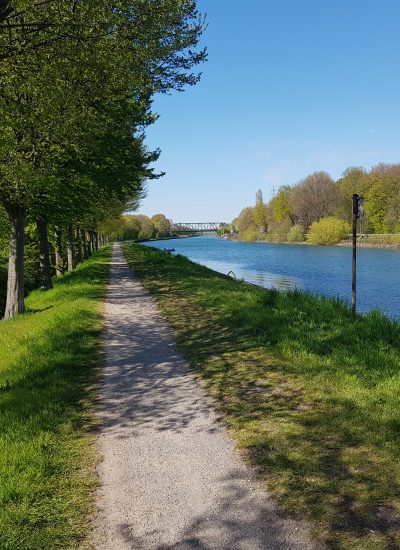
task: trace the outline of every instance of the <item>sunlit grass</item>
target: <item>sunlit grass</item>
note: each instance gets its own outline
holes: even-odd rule
[[[338,549],[394,549],[400,547],[400,366],[399,325],[378,313],[353,317],[348,307],[339,301],[297,292],[264,291],[217,274],[184,258],[141,246],[125,245],[125,252],[132,269],[158,300],[165,316],[174,329],[178,344],[191,365],[201,376],[217,402],[220,415],[224,418],[248,459],[257,465],[270,490],[289,514],[311,521],[328,547]]]
[[[0,321],[0,548],[9,550],[58,549],[79,548],[87,527],[87,518],[91,508],[91,495],[95,482],[94,464],[96,457],[90,416],[93,396],[93,384],[96,369],[101,361],[101,305],[107,280],[110,249],[103,249],[71,273],[57,281],[53,290],[45,292],[39,290],[31,293],[26,302],[28,312],[9,321]]]

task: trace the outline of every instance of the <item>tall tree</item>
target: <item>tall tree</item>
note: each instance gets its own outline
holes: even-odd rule
[[[339,204],[339,194],[338,189],[330,175],[323,171],[319,171],[310,175],[300,182],[294,188],[290,198],[290,207],[293,213],[304,227],[308,228],[313,222],[318,221],[323,217],[334,214]]]
[[[267,210],[263,200],[263,194],[260,188],[256,193],[256,203],[252,214],[253,220],[255,224],[258,228],[261,233],[265,232],[267,228]]]
[[[156,119],[150,112],[152,94],[173,89],[182,90],[187,85],[195,84],[200,76],[190,70],[205,59],[205,50],[195,51],[204,26],[204,21],[197,11],[195,2],[187,0],[151,0],[119,1],[112,4],[100,0],[75,1],[51,0],[29,3],[25,0],[15,0],[14,21],[0,27],[0,77],[5,84],[0,101],[3,133],[0,137],[0,200],[7,210],[12,226],[10,245],[10,278],[6,315],[10,317],[23,309],[23,243],[24,223],[27,213],[46,224],[71,217],[90,220],[93,229],[96,217],[92,206],[102,200],[136,201],[142,191],[145,179],[154,176],[147,166],[158,154],[146,152],[140,131]],[[68,161],[70,178],[67,182],[59,175],[66,156]],[[39,231],[43,241],[42,254],[46,255],[46,229]],[[49,263],[44,261],[44,270],[48,270]]]

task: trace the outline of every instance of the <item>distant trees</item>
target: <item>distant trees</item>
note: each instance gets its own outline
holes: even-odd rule
[[[171,221],[166,218],[164,214],[157,214],[151,217],[151,221],[154,227],[155,231],[155,237],[160,238],[168,236],[171,232]]]
[[[290,197],[290,210],[292,214],[292,218],[296,219],[303,227],[308,228],[313,222],[318,221],[323,217],[333,214],[337,209],[339,202],[339,193],[334,181],[326,172],[315,172],[301,181],[294,187]]]
[[[117,233],[124,240],[129,240],[159,238],[169,237],[171,233],[171,222],[166,218],[164,214],[157,214],[150,218],[148,216],[141,214],[134,215],[125,215],[122,217],[120,226]]]
[[[348,224],[352,218],[352,195],[355,193],[363,195],[365,213],[362,230],[372,233],[400,233],[400,164],[379,164],[368,171],[360,167],[351,167],[345,170],[341,178],[335,182],[325,171],[314,172],[293,186],[285,185],[280,188],[266,205],[262,201],[262,193],[258,191],[255,207],[246,207],[232,223],[239,233],[239,239],[246,240],[288,241],[293,242],[302,241],[307,233],[311,234],[310,242],[322,242],[326,237],[326,243],[337,242],[338,236],[350,231]]]
[[[267,229],[268,224],[267,221],[267,209],[263,199],[262,191],[259,189],[256,193],[256,203],[254,208],[252,212],[252,218],[254,223],[257,227],[259,232],[264,233]]]

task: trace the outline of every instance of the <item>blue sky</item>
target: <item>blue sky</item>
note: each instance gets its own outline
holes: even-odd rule
[[[256,190],[261,188],[266,201],[280,185],[295,183],[314,171],[325,170],[337,179],[348,166],[370,167],[380,162],[400,162],[400,49],[399,44],[400,2],[391,0],[259,0],[198,0],[199,11],[207,14],[208,26],[202,41],[208,48],[209,60],[201,68],[203,75],[201,83],[185,92],[156,97],[153,108],[161,117],[148,131],[147,143],[150,149],[158,147],[163,151],[155,167],[166,172],[166,176],[149,184],[147,198],[143,200],[139,212],[151,215],[161,212],[174,221],[231,221],[243,207],[254,203]]]

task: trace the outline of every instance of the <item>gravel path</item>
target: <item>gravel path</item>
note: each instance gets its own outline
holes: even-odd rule
[[[279,517],[271,500],[258,488],[251,471],[243,465],[232,442],[216,419],[209,400],[177,351],[170,331],[161,317],[157,306],[143,286],[132,275],[117,243],[114,247],[110,282],[105,309],[105,341],[107,360],[102,383],[101,408],[102,428],[99,438],[103,460],[99,468],[101,486],[98,493],[99,512],[94,533],[96,550],[188,550],[192,549],[213,550],[299,549],[317,548],[309,541],[306,525]]]

